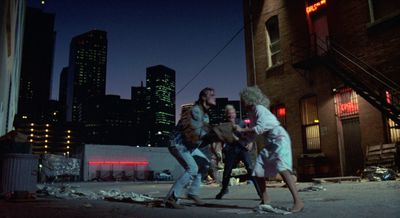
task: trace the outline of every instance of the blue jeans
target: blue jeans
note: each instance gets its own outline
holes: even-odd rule
[[[199,168],[193,156],[198,156],[207,160],[209,159],[198,149],[189,150],[182,144],[178,143],[168,148],[170,152],[177,160],[182,166],[185,170],[183,174],[177,179],[171,188],[167,195],[167,199],[174,195],[174,197],[179,198],[182,196],[182,191],[185,187],[187,185],[191,182],[188,192],[188,195],[197,196],[199,195],[199,191],[201,182],[202,175],[199,171]]]

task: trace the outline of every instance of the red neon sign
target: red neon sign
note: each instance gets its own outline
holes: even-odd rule
[[[246,124],[250,124],[251,123],[250,119],[245,119],[244,122]]]
[[[388,104],[391,104],[392,103],[391,99],[392,99],[390,92],[386,91],[386,100]]]
[[[286,114],[286,109],[283,107],[282,107],[278,109],[277,112],[277,113],[279,117],[284,117]]]
[[[326,5],[326,0],[320,0],[319,2],[315,3],[312,5],[306,7],[306,13],[309,14],[316,11],[324,5]]]
[[[147,165],[150,163],[147,161],[88,161],[89,165]]]
[[[339,108],[340,110],[340,115],[344,115],[349,114],[358,113],[358,104],[354,102],[346,102],[348,103],[344,103],[340,104]]]

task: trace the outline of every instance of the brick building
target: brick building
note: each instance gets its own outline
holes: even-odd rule
[[[315,0],[297,1],[262,0],[243,0],[247,73],[248,85],[258,85],[271,100],[271,109],[277,116],[288,131],[292,139],[294,167],[303,177],[324,176],[355,175],[364,165],[366,146],[400,141],[399,117],[400,79],[400,29],[398,24],[400,19],[400,2],[393,0],[384,1],[372,0],[344,1]]]

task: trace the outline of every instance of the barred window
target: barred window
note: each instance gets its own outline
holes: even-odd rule
[[[317,99],[316,95],[311,97],[303,98],[300,103],[301,105],[302,128],[303,132],[303,136],[305,143],[305,151],[310,152],[316,151],[314,152],[320,151],[321,146],[320,143],[320,130],[318,114],[317,105]]]

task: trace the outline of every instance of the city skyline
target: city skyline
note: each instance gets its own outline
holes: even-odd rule
[[[141,81],[145,81],[145,71],[147,67],[161,64],[175,69],[177,74],[176,89],[180,90],[217,52],[243,25],[242,12],[242,1],[223,1],[213,2],[209,1],[190,3],[183,1],[171,3],[166,2],[148,1],[123,2],[111,6],[105,1],[98,1],[94,6],[87,2],[68,1],[68,3],[60,1],[46,1],[45,5],[41,6],[39,1],[28,0],[28,6],[37,7],[43,7],[44,11],[55,14],[55,31],[57,32],[52,84],[52,99],[57,99],[59,90],[59,77],[63,67],[68,66],[68,51],[69,43],[73,36],[96,29],[107,31],[109,43],[109,50],[107,60],[106,94],[120,95],[123,99],[130,99],[130,87],[140,85]],[[243,32],[238,37],[225,49],[217,59],[206,68],[202,74],[177,96],[176,104],[180,105],[195,101],[200,90],[207,86],[215,87],[217,96],[233,99],[239,99],[238,93],[240,89],[246,85],[246,77]],[[224,82],[228,75],[230,83]],[[76,7],[77,3],[81,7]]]

